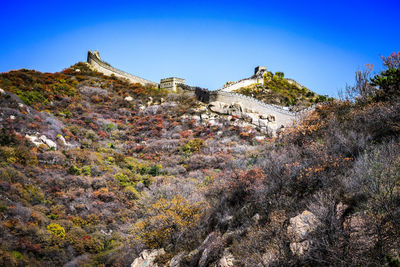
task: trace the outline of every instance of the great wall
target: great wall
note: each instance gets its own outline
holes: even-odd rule
[[[271,131],[276,132],[278,129],[292,125],[294,121],[300,117],[312,108],[298,112],[292,112],[282,107],[265,103],[255,98],[231,92],[234,90],[259,82],[267,68],[260,66],[256,67],[254,75],[249,78],[240,80],[236,82],[227,83],[224,87],[213,91],[209,91],[198,87],[187,86],[184,79],[174,77],[161,79],[160,84],[148,80],[128,73],[115,68],[109,64],[101,60],[100,56],[98,51],[88,51],[87,63],[94,69],[106,75],[114,75],[121,78],[127,79],[133,83],[139,83],[143,85],[149,85],[167,89],[176,92],[180,89],[185,93],[194,96],[199,100],[208,104],[211,111],[222,114],[239,116],[237,117],[250,121],[255,125],[259,127],[265,127]],[[293,80],[289,80],[299,86],[303,86]]]
[[[158,83],[153,82],[140,77],[136,76],[115,68],[110,65],[102,60],[101,59],[98,51],[88,51],[87,62],[91,67],[97,71],[109,76],[114,75],[121,78],[128,79],[130,82],[135,83],[139,83],[144,85],[149,84],[154,86],[158,86]]]

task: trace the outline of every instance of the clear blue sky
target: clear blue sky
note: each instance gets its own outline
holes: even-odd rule
[[[188,84],[214,89],[221,87],[227,81],[233,81],[250,76],[257,65],[265,65],[271,71],[283,71],[287,77],[293,78],[318,93],[335,96],[339,89],[354,82],[354,72],[368,63],[375,64],[376,71],[381,68],[379,56],[400,50],[400,0],[355,1],[351,0],[323,1],[281,1],[277,0],[217,1],[100,1],[56,1],[36,1],[0,0],[0,73],[13,69],[26,68],[49,72],[59,71],[79,61],[86,61],[87,50],[99,50],[103,59],[118,68],[154,81],[171,76],[186,78]]]

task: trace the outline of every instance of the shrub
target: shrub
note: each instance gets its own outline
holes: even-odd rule
[[[114,178],[119,181],[120,186],[126,187],[124,186],[130,186],[135,185],[135,182],[127,175],[123,173],[118,173],[114,175]]]
[[[353,171],[349,176],[352,178],[347,181],[348,190],[353,193],[353,199],[363,200],[356,204],[367,212],[371,229],[370,230],[371,234],[368,238],[373,238],[377,241],[372,252],[374,258],[383,260],[381,254],[388,254],[394,248],[399,246],[400,235],[400,231],[398,227],[400,223],[400,211],[398,207],[400,200],[400,160],[399,158],[400,148],[397,142],[391,142],[367,150],[356,162]]]
[[[74,175],[80,175],[81,171],[79,168],[73,165],[69,167],[68,172],[69,174]]]
[[[12,251],[12,255],[14,259],[19,260],[23,260],[24,258],[24,257],[20,252],[16,251]]]
[[[157,248],[169,244],[178,245],[180,239],[184,238],[184,233],[194,227],[199,220],[201,211],[200,203],[191,204],[185,199],[178,195],[173,197],[169,202],[167,199],[161,199],[152,205],[147,212],[149,216],[143,220],[136,223],[132,231],[136,239],[145,243],[149,248]]]
[[[180,149],[184,154],[189,155],[193,153],[198,152],[204,144],[204,142],[203,140],[198,138],[195,138],[188,141],[188,142],[180,147]]]
[[[140,195],[140,194],[136,189],[134,186],[130,185],[129,185],[124,188],[124,191],[129,199],[139,199]]]
[[[162,166],[163,165],[157,164],[156,165],[152,165],[149,170],[148,173],[149,174],[153,176],[157,176],[161,174]]]
[[[84,166],[83,168],[82,166],[81,173],[82,174],[86,176],[91,176],[91,166]]]
[[[400,96],[400,68],[394,69],[396,68],[391,68],[386,70],[375,76],[371,80],[371,84],[380,88],[376,93],[376,100],[380,101],[397,100]]]
[[[65,229],[61,226],[60,225],[55,223],[51,223],[46,227],[49,232],[55,236],[60,237],[58,238],[64,239],[65,237]]]
[[[2,128],[0,134],[0,146],[7,146],[11,144],[16,144],[15,135],[4,128]]]

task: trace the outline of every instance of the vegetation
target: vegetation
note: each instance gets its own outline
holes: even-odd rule
[[[248,86],[235,90],[235,92],[256,98],[266,103],[271,104],[287,106],[307,107],[317,103],[321,103],[327,101],[332,101],[333,99],[326,96],[320,95],[317,94],[291,80],[285,79],[283,72],[277,72],[274,74],[268,71],[263,76],[263,84],[260,83]]]
[[[384,58],[385,69],[371,78],[372,68],[357,74],[356,85],[348,87],[343,99],[320,104],[293,127],[286,129],[274,138],[259,138],[263,133],[219,116],[213,124],[197,119],[204,111],[202,104],[184,95],[173,94],[106,76],[91,70],[85,63],[79,63],[59,73],[45,73],[23,70],[0,74],[1,88],[10,93],[0,95],[0,261],[0,266],[60,266],[67,265],[88,266],[129,266],[144,249],[164,248],[165,253],[156,259],[162,265],[168,265],[172,258],[182,266],[214,266],[229,253],[234,260],[234,266],[348,266],[395,266],[399,264],[400,182],[400,104],[398,100],[400,85],[398,77],[400,53]],[[300,240],[294,241],[288,229],[294,218],[305,211],[312,213],[317,223]],[[283,74],[271,75],[270,86],[285,83]],[[43,136],[58,144],[52,147],[43,141],[31,141],[33,135]],[[37,102],[29,96],[30,88],[41,96]],[[49,89],[57,83],[69,85],[62,89]],[[301,253],[297,253],[294,247],[306,245]],[[127,96],[135,96],[133,101],[123,100]]]

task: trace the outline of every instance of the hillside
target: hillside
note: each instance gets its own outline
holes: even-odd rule
[[[244,121],[210,112],[206,105],[186,95],[131,83],[93,71],[84,63],[79,63],[58,73],[43,73],[31,70],[19,70],[0,74],[0,266],[143,266],[220,266],[291,266],[398,265],[400,249],[400,160],[400,126],[400,53],[385,59],[386,70],[369,80],[358,80],[356,86],[349,88],[357,97],[347,100],[335,100],[318,106],[294,126],[286,129],[273,138],[267,137]],[[303,101],[311,103],[311,96]]]
[[[234,92],[253,97],[266,103],[284,106],[296,106],[297,109],[307,107],[317,103],[324,102],[328,100],[334,100],[332,99],[315,93],[293,80],[284,78],[284,74],[280,72],[273,73],[269,71],[264,73],[262,80],[258,83],[247,86],[234,90]]]

